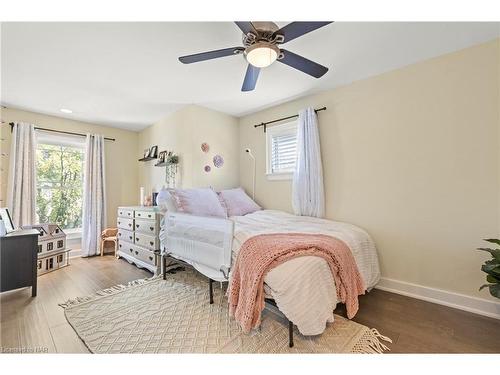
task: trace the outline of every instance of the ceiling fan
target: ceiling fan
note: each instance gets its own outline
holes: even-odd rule
[[[253,91],[259,75],[260,69],[269,66],[275,61],[281,62],[316,78],[323,76],[328,70],[328,68],[301,56],[279,47],[279,45],[288,42],[301,36],[331,23],[332,22],[293,22],[281,28],[272,22],[234,22],[240,28],[243,33],[242,39],[244,47],[233,47],[190,55],[179,57],[180,62],[188,64],[227,56],[243,54],[249,64],[248,65],[241,91]]]

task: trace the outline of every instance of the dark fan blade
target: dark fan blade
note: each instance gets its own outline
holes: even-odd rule
[[[282,49],[281,50],[285,56],[281,59],[277,60],[278,61],[294,68],[312,76],[316,78],[319,78],[325,74],[328,70],[328,68],[301,56],[286,50]]]
[[[257,35],[257,32],[254,27],[252,23],[248,21],[235,21],[235,23],[242,31],[245,35],[249,33],[250,32],[256,35]]]
[[[241,91],[250,91],[254,90],[259,74],[260,70],[261,69],[250,64],[248,64],[248,65]]]
[[[244,51],[244,48],[240,47],[234,47],[230,48],[223,49],[206,52],[190,55],[179,57],[179,61],[185,64],[188,64],[208,60],[228,56],[234,55]]]
[[[333,22],[328,20],[327,22],[293,22],[276,31],[274,34],[275,35],[279,34],[284,36],[284,42],[282,43],[288,42],[296,38],[315,30]]]

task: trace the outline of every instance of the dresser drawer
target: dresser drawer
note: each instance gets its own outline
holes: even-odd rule
[[[118,208],[118,217],[125,218],[134,218],[134,210],[132,209],[122,208]]]
[[[134,241],[134,232],[119,228],[118,231],[118,239],[121,240],[133,243]]]
[[[138,260],[140,260],[146,263],[155,266],[155,256],[154,252],[150,250],[124,241],[119,241],[119,250],[124,253]]]
[[[153,211],[140,210],[136,210],[134,214],[134,217],[140,219],[156,220],[158,213]]]
[[[117,220],[117,224],[118,228],[120,228],[132,231],[134,230],[134,219],[131,219],[119,217]]]
[[[158,221],[146,220],[135,219],[134,228],[135,231],[141,233],[146,234],[152,236],[156,236],[158,233],[159,229],[159,225]]]
[[[129,255],[133,255],[134,253],[135,248],[133,243],[128,242],[124,240],[120,240],[118,243],[118,247],[119,251],[121,251]]]
[[[146,235],[142,233],[135,232],[135,239],[134,243],[139,246],[140,246],[153,250],[159,249],[159,244],[158,237],[157,237]]]
[[[135,246],[134,253],[134,257],[135,257],[139,260],[151,265],[156,265],[155,262],[155,256],[154,252],[148,249],[142,248],[138,246]]]

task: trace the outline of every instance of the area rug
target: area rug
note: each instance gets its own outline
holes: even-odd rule
[[[382,341],[392,342],[389,338],[380,335],[378,331],[336,315],[333,323],[329,324],[324,333],[318,336],[301,336],[295,328],[293,349],[288,347],[288,328],[284,319],[272,311],[266,309],[263,314],[261,328],[248,334],[243,333],[236,322],[228,314],[227,299],[223,290],[218,287],[214,287],[214,304],[209,305],[208,284],[207,279],[190,269],[169,274],[166,281],[159,277],[135,281],[97,292],[95,295],[73,299],[61,304],[65,311],[65,317],[81,339],[92,353],[380,353],[389,349]]]

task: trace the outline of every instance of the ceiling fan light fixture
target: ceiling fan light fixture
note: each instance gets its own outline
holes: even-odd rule
[[[269,66],[278,58],[280,52],[278,47],[272,44],[265,42],[259,42],[248,47],[245,51],[245,56],[248,62],[255,67],[262,68]]]

